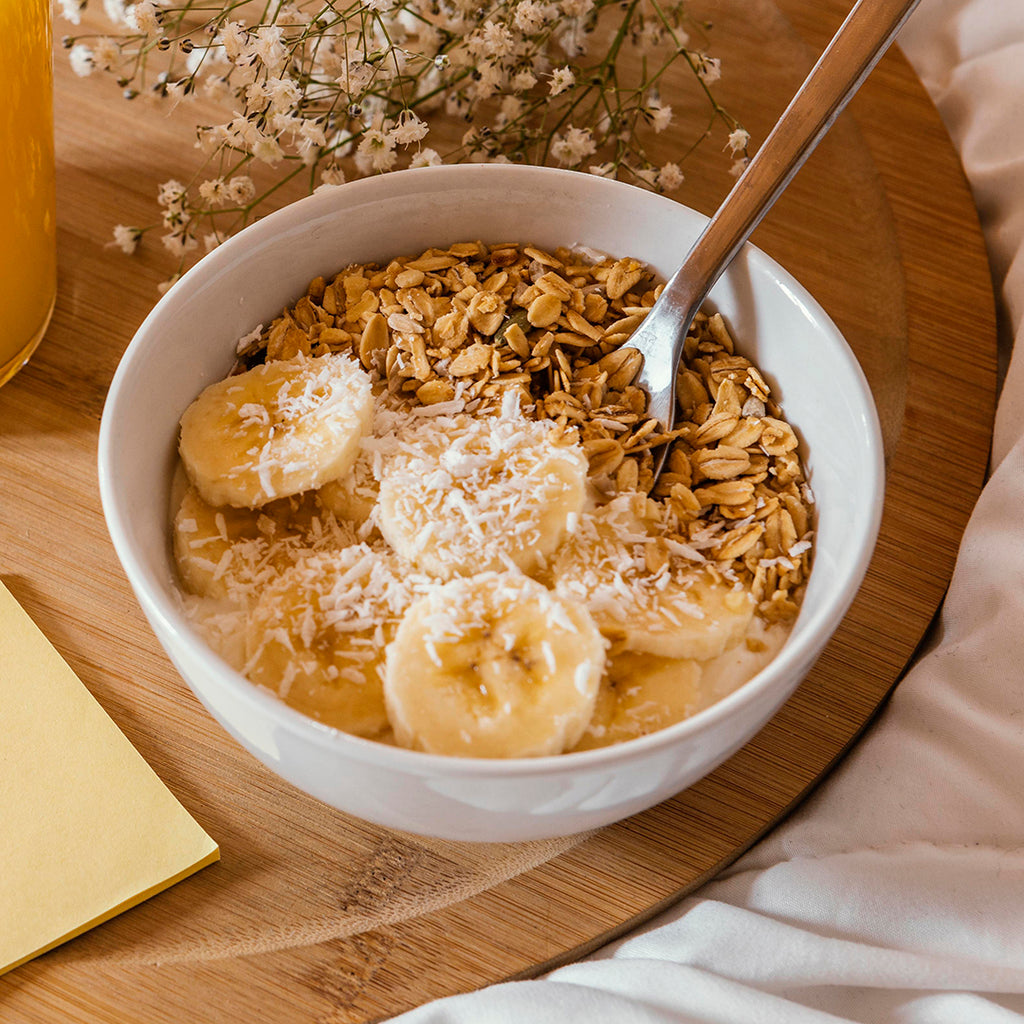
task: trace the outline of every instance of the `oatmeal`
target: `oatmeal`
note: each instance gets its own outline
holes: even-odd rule
[[[669,434],[646,414],[646,395],[635,383],[641,357],[627,343],[661,291],[641,262],[564,249],[473,242],[373,265],[355,265],[311,283],[307,294],[241,343],[234,374],[200,395],[183,417],[182,463],[190,485],[175,513],[174,550],[189,613],[215,649],[248,677],[320,722],[363,736],[438,753],[493,757],[533,756],[603,745],[655,731],[698,710],[757,672],[781,646],[799,608],[811,559],[811,503],[793,433],[756,366],[739,354],[721,316],[699,314],[690,330],[677,380],[678,422]],[[655,482],[653,451],[670,443],[666,467]]]

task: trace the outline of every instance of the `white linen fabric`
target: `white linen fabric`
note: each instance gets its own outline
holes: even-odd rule
[[[899,1024],[989,1024],[1024,1021],[1024,787],[1024,459],[1024,342],[1009,365],[998,412],[989,478],[963,539],[953,580],[929,649],[903,681],[877,723],[819,791],[794,815],[720,877],[634,935],[541,980],[511,983],[426,1005],[399,1018],[402,1024],[603,1021],[643,1024],[749,1022]],[[1000,294],[1004,348],[1024,330],[1024,7],[1020,0],[925,0],[899,40],[941,111],[974,189]]]

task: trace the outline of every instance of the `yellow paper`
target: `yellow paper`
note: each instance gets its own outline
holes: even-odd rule
[[[218,858],[218,848],[157,777],[0,582],[0,974],[20,964],[157,893]]]

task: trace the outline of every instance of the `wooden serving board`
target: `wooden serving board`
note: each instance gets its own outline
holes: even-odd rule
[[[187,123],[121,102],[111,82],[75,79],[58,51],[57,141],[59,182],[60,296],[50,334],[28,367],[0,392],[0,575],[121,728],[222,849],[221,863],[0,979],[0,1017],[6,1024],[235,1022],[340,1024],[386,1016],[440,995],[461,991],[575,958],[669,905],[734,859],[800,800],[855,740],[901,674],[943,597],[961,534],[986,469],[995,391],[995,330],[988,268],[971,198],[937,115],[903,57],[890,53],[760,230],[755,240],[807,285],[837,321],[861,359],[878,399],[887,446],[888,487],[881,539],[864,587],[835,639],[797,694],[755,740],[700,784],[642,815],[583,837],[519,845],[465,845],[394,834],[339,814],[287,786],[232,743],[192,697],[156,643],[136,606],[105,533],[95,475],[96,436],[104,395],[122,350],[155,299],[155,285],[168,271],[157,246],[129,260],[106,246],[113,223],[147,223],[156,184],[195,166]],[[707,0],[700,8],[714,18],[715,51],[724,57],[723,100],[762,138],[845,13],[849,0]],[[705,146],[689,169],[688,203],[710,212],[728,189],[722,154]],[[667,160],[684,144],[667,132],[663,144]]]

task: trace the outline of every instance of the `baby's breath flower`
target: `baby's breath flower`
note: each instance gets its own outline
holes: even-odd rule
[[[472,88],[473,98],[480,100],[484,100],[496,94],[505,82],[506,76],[501,66],[493,62],[486,61],[477,68],[477,76]]]
[[[69,59],[72,70],[78,77],[86,77],[92,73],[95,68],[93,53],[91,49],[83,44],[76,44],[71,49],[69,55]]]
[[[400,115],[398,123],[391,131],[391,136],[398,145],[408,145],[421,140],[428,134],[428,125],[408,109]]]
[[[696,62],[696,70],[698,75],[705,85],[711,85],[717,82],[721,76],[721,61],[717,58],[710,57],[703,53],[698,55]]]
[[[521,0],[514,9],[513,21],[516,28],[527,35],[534,35],[542,30],[554,15],[555,11],[551,5],[531,0]]]
[[[410,168],[417,168],[440,165],[442,162],[440,155],[433,149],[428,147],[420,150],[414,155],[409,164]]]
[[[166,97],[174,105],[188,98],[192,95],[190,88],[190,79],[182,79],[180,80],[166,83]]]
[[[741,176],[745,170],[749,162],[749,158],[743,157],[733,162],[728,172],[734,177],[737,178]]]
[[[557,68],[552,72],[549,90],[549,95],[553,97],[558,95],[570,89],[576,82],[575,75],[567,65],[561,68]]]
[[[227,190],[225,182],[220,178],[207,180],[201,182],[198,189],[200,197],[207,203],[212,206],[218,206],[224,203],[227,198]]]
[[[658,47],[664,43],[666,36],[666,30],[664,25],[660,21],[651,20],[646,23],[638,34],[636,40],[639,47],[646,50]]]
[[[472,105],[469,97],[461,92],[451,92],[446,95],[444,102],[444,112],[453,118],[471,118],[471,109]]]
[[[140,2],[126,8],[124,12],[124,20],[128,27],[148,36],[154,36],[160,34],[160,12],[158,7],[149,0],[140,0]]]
[[[736,128],[730,134],[727,141],[728,149],[733,155],[746,149],[750,139],[749,133],[745,130],[741,128]]]
[[[223,47],[226,58],[232,63],[236,63],[246,51],[248,47],[248,30],[242,22],[227,22],[222,26],[217,42]]]
[[[533,88],[537,83],[537,78],[530,69],[524,69],[515,73],[511,80],[511,87],[514,92],[518,93],[527,92]]]
[[[225,126],[221,125],[200,127],[197,131],[197,139],[196,146],[205,154],[212,156],[228,145],[228,134]]]
[[[300,88],[294,80],[275,76],[268,79],[265,86],[265,92],[270,104],[270,110],[276,112],[290,110],[299,99],[302,93]]]
[[[76,25],[80,24],[81,18],[81,12],[85,8],[87,0],[59,0],[59,4],[61,16],[66,20]]]
[[[649,188],[653,188],[657,187],[658,172],[656,168],[650,167],[642,167],[638,168],[631,168],[632,173],[638,180]]]
[[[269,165],[273,165],[284,159],[284,150],[275,138],[261,134],[254,143],[251,148],[252,155],[258,160]]]
[[[664,192],[676,191],[685,181],[680,165],[653,160],[646,150],[651,136],[673,130],[672,145],[688,155],[714,127],[729,137],[722,147],[743,167],[750,136],[715,99],[709,87],[721,74],[717,57],[687,47],[688,0],[630,3],[619,0],[510,0],[482,5],[473,0],[362,0],[358,3],[246,0],[92,0],[102,4],[115,28],[108,34],[66,38],[72,70],[83,76],[100,70],[117,77],[124,95],[174,103],[202,96],[224,112],[195,127],[198,168],[189,182],[166,181],[158,188],[158,222],[141,229],[118,225],[112,245],[132,250],[145,232],[163,222],[162,243],[183,266],[198,247],[217,243],[251,220],[287,181],[304,182],[309,190],[337,187],[350,177],[450,161],[550,163],[632,180]],[[423,146],[442,112],[449,120],[441,137],[462,139],[442,152]],[[85,0],[56,0],[66,19],[77,25]],[[258,192],[248,172],[256,162],[273,165]],[[690,98],[672,70],[689,71]],[[628,76],[619,60],[631,54]],[[661,100],[672,82],[671,105]]]
[[[125,254],[132,254],[135,250],[142,234],[141,230],[137,228],[119,224],[114,227],[113,232],[114,245],[121,249]]]
[[[515,39],[508,27],[503,24],[487,21],[482,28],[480,35],[482,50],[481,56],[501,58],[511,54],[515,48]]]
[[[390,132],[381,127],[366,129],[356,151],[356,163],[361,173],[368,174],[377,171],[390,170],[397,161],[397,156],[394,151],[396,143]]]
[[[684,181],[684,176],[678,165],[670,162],[662,166],[657,175],[655,182],[657,189],[662,192],[673,192],[679,189]]]
[[[185,192],[185,186],[180,182],[174,179],[170,179],[159,186],[158,197],[158,203],[162,206],[169,206],[178,203],[184,198]]]
[[[558,44],[570,59],[579,57],[586,53],[587,32],[584,22],[580,19],[569,19],[557,37]]]
[[[164,246],[172,255],[180,258],[197,247],[198,243],[196,239],[181,231],[174,231],[163,235],[161,240]]]
[[[267,123],[270,135],[276,139],[281,139],[287,133],[292,140],[297,142],[302,140],[301,131],[305,123],[303,119],[291,111],[279,112],[271,114]]]
[[[306,142],[321,146],[325,145],[326,139],[323,129],[318,123],[306,119],[298,118],[298,137],[301,142]]]
[[[596,152],[596,146],[589,128],[581,128],[569,125],[563,137],[556,136],[551,148],[552,155],[561,165],[574,167]]]
[[[501,129],[511,122],[515,121],[522,115],[525,108],[525,103],[519,97],[512,95],[508,95],[502,98],[499,112],[495,120],[495,127]]]
[[[260,108],[267,104],[269,98],[265,82],[261,81],[253,81],[248,84],[244,91],[245,100],[247,105],[252,108]]]
[[[361,60],[345,61],[344,70],[336,80],[339,85],[351,96],[361,95],[370,85],[374,79],[375,71],[373,66]]]
[[[122,25],[126,23],[126,5],[125,0],[103,0],[103,8],[108,19],[115,25]]]
[[[165,207],[162,219],[162,226],[177,231],[182,230],[189,224],[191,215],[188,210],[186,210],[182,204]]]
[[[305,166],[311,166],[316,163],[319,152],[325,141],[323,131],[317,125],[306,122],[302,122],[295,145],[296,153]]]
[[[324,186],[337,186],[345,183],[345,175],[343,170],[334,163],[323,168],[321,172],[321,181]]]
[[[120,60],[120,51],[113,39],[104,36],[96,39],[92,46],[92,64],[97,69],[107,71],[113,69]]]
[[[673,113],[671,106],[665,105],[659,99],[654,99],[649,102],[646,113],[650,121],[655,132],[659,133],[666,129],[672,121]]]
[[[226,195],[229,202],[240,205],[250,202],[255,196],[255,186],[251,178],[246,175],[236,175],[230,179],[226,187]]]
[[[288,55],[287,49],[282,42],[284,31],[279,25],[262,26],[256,30],[256,38],[251,45],[252,52],[266,67],[270,74],[275,75],[282,69]]]

